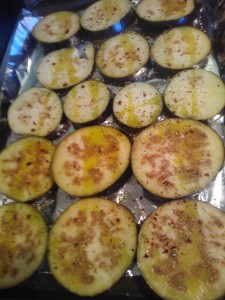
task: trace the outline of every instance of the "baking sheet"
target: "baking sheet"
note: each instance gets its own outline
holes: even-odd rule
[[[16,96],[28,88],[39,85],[35,74],[37,66],[45,54],[45,50],[41,44],[33,39],[30,33],[34,25],[39,21],[41,17],[51,12],[64,9],[75,10],[81,13],[84,6],[96,1],[89,0],[87,1],[65,1],[61,3],[57,1],[34,1],[32,5],[22,11],[2,64],[0,80],[1,88],[0,93],[0,149],[20,137],[9,130],[7,122],[7,108]],[[225,63],[223,47],[224,43],[223,37],[224,31],[220,30],[221,22],[220,10],[216,6],[216,2],[221,6],[221,1],[210,2],[211,1],[198,1],[198,12],[193,22],[193,26],[205,30],[213,43],[213,50],[206,62],[205,69],[212,71],[224,79],[224,69]],[[140,186],[132,174],[128,172],[120,183],[100,196],[111,199],[128,207],[133,212],[138,227],[142,222],[157,206],[168,201],[150,194]],[[134,296],[134,299],[143,298],[160,299],[146,285],[141,277],[135,261],[123,278],[110,290],[99,296],[109,300],[110,296],[130,298]],[[45,195],[30,203],[44,215],[49,227],[70,204],[78,199],[68,195],[59,189],[55,188]],[[69,297],[70,293],[60,286],[51,276],[46,260],[34,275],[29,280],[15,288],[10,290],[15,291],[28,291],[33,295],[44,292],[51,296],[58,292]],[[204,189],[188,198],[205,201],[225,211],[225,165],[215,179]],[[145,70],[144,80],[154,85],[162,94],[171,76],[159,74],[153,65]],[[206,122],[211,127],[218,132],[225,142],[224,110],[221,114]],[[60,125],[57,132],[52,138],[53,142],[57,145],[61,139],[74,130],[73,126],[65,119]],[[111,115],[102,124],[120,128]],[[154,32],[143,33],[151,46],[156,34]],[[108,84],[112,94],[116,94],[121,87],[113,84]],[[13,201],[0,194],[0,206]],[[143,34],[137,23],[127,30]],[[168,113],[165,108],[158,120],[168,119]],[[92,78],[105,81],[95,69]],[[85,41],[84,37],[78,37],[71,43],[75,44]],[[133,140],[135,133],[125,132]],[[2,294],[5,298],[9,291],[5,292],[0,291],[0,299]],[[138,0],[132,0],[134,8],[140,1]],[[94,46],[98,48],[102,41],[96,41]]]

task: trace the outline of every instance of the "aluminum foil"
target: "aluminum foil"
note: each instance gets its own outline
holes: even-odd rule
[[[2,148],[19,137],[19,136],[9,130],[7,123],[7,108],[16,96],[26,89],[35,86],[40,86],[35,75],[37,66],[42,58],[45,54],[45,48],[31,36],[31,30],[43,15],[57,10],[77,8],[76,1],[68,1],[61,4],[56,4],[52,5],[43,1],[39,1],[39,5],[29,10],[23,9],[19,19],[13,36],[7,51],[2,67],[0,97],[0,147]],[[225,73],[224,70],[225,65],[224,52],[218,51],[218,44],[220,49],[224,47],[224,31],[221,29],[221,37],[218,31],[224,19],[221,19],[221,2],[224,6],[224,1],[199,1],[199,10],[197,16],[193,21],[193,26],[204,30],[209,35],[215,49],[209,56],[204,69],[210,70],[223,78]],[[137,225],[139,226],[147,216],[160,205],[168,201],[153,195],[143,189],[132,174],[128,172],[121,182],[111,191],[99,195],[111,199],[128,207],[134,214]],[[30,203],[35,207],[45,216],[46,220],[50,226],[70,204],[78,199],[68,195],[56,187],[45,195]],[[205,201],[224,211],[225,211],[225,165],[213,181],[205,188],[199,192],[189,197],[190,198]],[[167,84],[170,76],[159,74],[154,65],[144,70],[144,80],[143,77],[143,72],[137,80],[141,79],[154,85],[162,94]],[[208,125],[218,132],[224,142],[225,140],[224,111],[213,119],[207,121]],[[75,130],[67,120],[60,124],[56,133],[52,138],[53,142],[57,145],[63,137]],[[119,128],[112,116],[109,116],[102,124]],[[126,276],[135,276],[140,274],[138,268],[136,264],[127,272]],[[107,84],[114,96],[122,87],[113,84]],[[0,194],[0,206],[14,201]],[[152,31],[145,35],[151,46],[155,36]],[[143,34],[136,23],[129,31],[134,31]],[[93,78],[105,81],[96,70],[93,74]],[[158,120],[166,119],[168,116],[165,109]],[[70,42],[73,44],[84,42],[85,40],[78,38]],[[132,139],[134,140],[136,133],[124,132]],[[39,271],[41,274],[49,271],[43,265]],[[133,0],[132,2],[134,7],[141,1]],[[97,49],[102,41],[97,41],[94,45]],[[83,12],[79,9],[78,13]]]

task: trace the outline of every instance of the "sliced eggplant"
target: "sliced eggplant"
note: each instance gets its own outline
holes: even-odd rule
[[[173,0],[142,0],[138,5],[136,9],[136,13],[138,17],[139,21],[141,25],[148,26],[148,28],[161,29],[165,29],[171,26],[176,26],[185,24],[191,19],[194,14],[195,6],[195,0],[179,0],[181,1]]]
[[[47,88],[54,89],[64,89],[72,86],[79,83],[87,78],[91,73],[93,69],[94,63],[94,55],[95,51],[92,43],[85,43],[73,48],[66,48],[54,51],[46,55],[42,60],[39,65],[37,69],[37,78],[41,85]]]
[[[14,287],[28,278],[37,270],[42,261],[46,251],[47,245],[47,227],[43,218],[39,212],[31,206],[27,204],[17,203],[12,203],[2,206],[0,209],[0,283],[0,289],[4,289]]]
[[[122,32],[132,24],[135,20],[135,15],[132,6],[131,2],[128,0],[119,1],[121,0],[100,0],[90,6],[85,10],[81,16],[81,27],[83,28],[85,35],[91,38],[97,39],[101,39],[115,35]]]
[[[46,43],[56,43],[64,41],[70,38],[78,32],[80,28],[80,18],[78,14],[74,12],[70,11],[59,11],[50,14],[44,17],[41,21],[36,24],[31,34],[35,37],[34,38],[41,42]]]
[[[142,274],[148,284],[158,295],[164,299],[173,300],[210,300],[223,299],[221,298],[225,293],[225,270],[224,266],[225,258],[225,254],[224,250],[225,246],[224,230],[225,226],[225,214],[217,208],[206,202],[193,200],[180,200],[167,203],[160,206],[151,214],[147,218],[142,225],[139,233],[137,257],[139,266]]]
[[[8,197],[18,201],[24,202],[32,200],[46,193],[53,185],[53,179],[51,173],[51,164],[53,155],[56,147],[47,139],[39,137],[26,137],[13,142],[4,149],[0,154],[0,192]]]
[[[179,70],[190,68],[197,64],[201,62],[207,57],[211,50],[211,43],[209,37],[202,31],[193,27],[187,26],[181,27],[176,27],[172,29],[165,31],[157,37],[153,43],[151,50],[151,55],[154,62],[159,66],[165,69],[174,70],[178,71]]]
[[[46,136],[53,132],[59,124],[62,118],[63,111],[61,102],[57,94],[49,89],[43,88],[30,88],[21,94],[14,100],[9,108],[8,113],[8,122],[10,127],[15,133],[23,135],[27,135]]]
[[[69,120],[76,124],[84,124],[93,121],[97,119],[101,116],[108,106],[110,99],[110,92],[107,86],[103,83],[99,81],[95,80],[89,80],[91,81],[86,81],[79,84],[72,88],[66,96],[63,103],[63,107],[65,114]]]
[[[130,159],[131,144],[128,138],[123,133],[116,129],[111,127],[98,125],[81,128],[70,135],[64,138],[57,148],[54,156],[52,166],[53,176],[58,186],[65,192],[71,195],[78,196],[87,196],[96,194],[105,190],[117,181],[123,174],[129,165]]]
[[[130,77],[133,76],[146,65],[149,60],[150,52],[148,41],[142,35],[134,33],[123,33],[107,40],[102,44],[97,52],[96,59],[96,64],[99,70],[102,74],[108,78],[116,80],[125,80]]]
[[[177,116],[183,118],[189,118],[199,120],[205,120],[211,118],[215,116],[221,112],[225,105],[225,89],[223,81],[215,74],[209,71],[202,69],[191,69],[180,72],[174,76],[168,85],[165,91],[164,95],[164,99],[165,103],[170,111]]]
[[[142,186],[151,193],[161,197],[174,199],[179,198],[193,194],[199,191],[205,187],[212,181],[219,171],[223,164],[224,160],[224,145],[219,135],[212,129],[208,126],[198,121],[185,119],[175,118],[162,121],[150,126],[144,130],[137,136],[133,146],[131,159],[133,172],[135,176]]]
[[[131,264],[133,260],[136,248],[137,236],[136,226],[133,215],[126,207],[111,200],[100,198],[86,198],[75,202],[60,216],[51,229],[49,241],[49,262],[52,273],[58,281],[63,286],[73,293],[83,296],[93,296],[101,293],[112,287],[122,276]]]
[[[138,82],[128,85],[120,90],[117,94],[114,99],[113,106],[113,111],[115,116],[119,122],[127,126],[134,128],[141,128],[149,125],[157,119],[160,114],[162,110],[163,104],[162,98],[158,90],[152,85],[148,83]]]

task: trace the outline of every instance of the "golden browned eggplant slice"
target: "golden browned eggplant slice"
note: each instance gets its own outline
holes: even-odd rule
[[[209,184],[217,174],[222,166],[224,161],[224,146],[221,138],[215,131],[208,126],[200,122],[192,120],[175,118],[162,121],[150,126],[142,131],[137,137],[133,146],[131,160],[133,172],[135,176],[142,186],[150,192],[161,197],[170,198],[180,198],[198,192]]]
[[[0,154],[0,193],[1,193],[15,200],[23,202],[32,200],[46,193],[53,185],[53,179],[51,173],[51,164],[53,155],[56,147],[47,139],[39,137],[27,137],[25,138],[19,139],[13,142],[4,149]]]
[[[47,136],[55,130],[59,124],[62,118],[63,111],[61,101],[57,94],[49,89],[43,88],[35,88],[35,87],[27,90],[22,93],[14,100],[9,108],[8,113],[8,122],[11,129],[16,133],[22,135],[26,135]]]
[[[117,181],[123,174],[129,165],[131,146],[129,139],[121,132],[115,128],[99,125],[81,128],[63,139],[61,143],[57,147],[53,160],[52,166],[53,176],[59,187],[65,192],[71,195],[78,196],[87,196],[96,194],[105,190]]]
[[[38,268],[42,261],[46,251],[47,245],[47,227],[43,218],[39,212],[30,205],[21,203],[13,203],[2,206],[0,209],[0,281],[0,289],[10,288],[22,282],[31,276]]]
[[[211,300],[220,299],[225,293],[225,254],[224,250],[225,246],[225,213],[208,203],[189,199],[170,202],[158,207],[153,213],[149,215],[142,225],[139,235],[137,256],[140,269],[143,276],[148,284],[158,295],[164,299],[175,300]]]
[[[85,198],[74,203],[60,216],[51,229],[49,243],[49,262],[52,273],[59,282],[70,291],[81,296],[93,296],[101,293],[112,287],[122,276],[132,263],[136,249],[137,235],[136,225],[132,214],[126,207],[111,200],[100,198]]]

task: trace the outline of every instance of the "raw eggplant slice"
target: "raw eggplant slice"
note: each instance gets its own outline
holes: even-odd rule
[[[198,29],[192,27],[186,26],[181,27],[176,27],[172,29],[165,31],[157,37],[153,43],[151,50],[151,55],[156,64],[164,68],[172,70],[178,70],[190,68],[199,63],[203,61],[203,59],[207,57],[211,50],[211,43],[209,37],[202,31]]]
[[[224,145],[219,135],[212,129],[208,126],[200,122],[192,120],[175,118],[165,120],[152,125],[141,132],[137,137],[133,146],[131,160],[133,172],[136,178],[145,189],[158,196],[172,199],[179,198],[198,192],[209,184],[217,174],[222,166],[224,161]]]
[[[59,11],[50,14],[44,17],[41,21],[37,23],[32,31],[32,36],[33,34],[34,38],[41,42],[48,43],[55,43],[60,42],[66,40],[70,38],[78,32],[80,28],[80,18],[78,14],[74,12],[70,11]]]
[[[30,205],[19,203],[11,203],[1,207],[0,210],[0,254],[0,289],[10,288],[22,282],[31,276],[38,268],[42,261],[46,251],[47,245],[47,227],[43,218],[39,212]]]
[[[135,11],[139,19],[144,24],[157,29],[162,28],[166,28],[166,27],[185,24],[190,18],[193,14],[195,7],[195,0],[183,0],[179,1],[175,0],[142,0],[138,5]]]
[[[8,197],[18,201],[24,202],[32,200],[46,193],[53,185],[53,179],[51,173],[51,164],[53,155],[56,147],[47,139],[39,137],[27,137],[25,138],[19,139],[13,142],[4,149],[0,154],[0,192]]]
[[[225,254],[224,250],[225,246],[225,213],[208,203],[196,200],[180,200],[170,202],[158,207],[153,213],[149,215],[142,225],[139,233],[137,257],[141,273],[148,284],[158,295],[164,299],[173,300],[209,300],[220,299],[225,293],[225,270],[224,266],[225,258]]]
[[[54,156],[52,166],[53,176],[58,186],[65,192],[71,195],[78,196],[86,196],[93,195],[105,190],[117,181],[123,174],[129,165],[131,146],[129,139],[121,132],[115,128],[99,125],[81,128],[70,135],[64,138],[57,148]]]
[[[102,44],[97,52],[96,59],[96,64],[100,72],[105,76],[109,78],[116,79],[125,79],[130,76],[133,75],[143,67],[146,65],[149,60],[150,51],[148,42],[142,35],[134,33],[123,33],[107,40]]]
[[[89,36],[90,38],[99,39],[112,36],[122,32],[127,28],[135,21],[135,17],[131,2],[128,0],[100,0],[90,6],[85,10],[81,16],[81,27],[84,29],[85,35]]]
[[[51,229],[49,241],[49,262],[52,273],[59,282],[70,291],[76,294],[84,296],[93,296],[101,293],[112,287],[122,276],[131,264],[133,260],[136,248],[137,236],[136,226],[133,215],[126,207],[111,200],[100,198],[87,198],[75,202],[60,216]]]
[[[225,105],[225,89],[223,81],[215,74],[209,71],[202,69],[189,69],[181,72],[175,75],[169,83],[164,93],[164,99],[165,103],[170,111],[177,116],[183,118],[189,118],[199,120],[205,120],[211,118],[215,116],[221,112]]]
[[[160,114],[162,110],[163,104],[162,98],[158,90],[152,85],[148,83],[140,82],[136,82],[128,85],[121,89],[116,95],[113,102],[113,111],[115,116],[119,121],[121,123],[127,126],[135,128],[141,128],[149,125],[157,119]]]
[[[40,63],[37,69],[37,78],[41,85],[47,88],[54,89],[62,89],[67,88],[79,83],[87,78],[91,73],[93,69],[94,63],[94,47],[92,43],[87,43],[71,48],[65,48],[51,52],[44,57]]]
[[[23,135],[27,135],[46,136],[53,132],[59,124],[62,118],[63,111],[61,101],[56,93],[48,89],[44,88],[30,88],[21,94],[14,100],[9,108],[8,113],[8,122],[10,127],[15,133]]]
[[[63,104],[63,108],[64,112],[68,119],[74,123],[79,124],[84,124],[95,120],[99,118],[103,113],[106,109],[109,103],[110,99],[110,92],[107,86],[103,83],[99,81],[95,80],[89,80],[91,81],[86,81],[79,84],[74,87],[69,91],[64,100]]]

